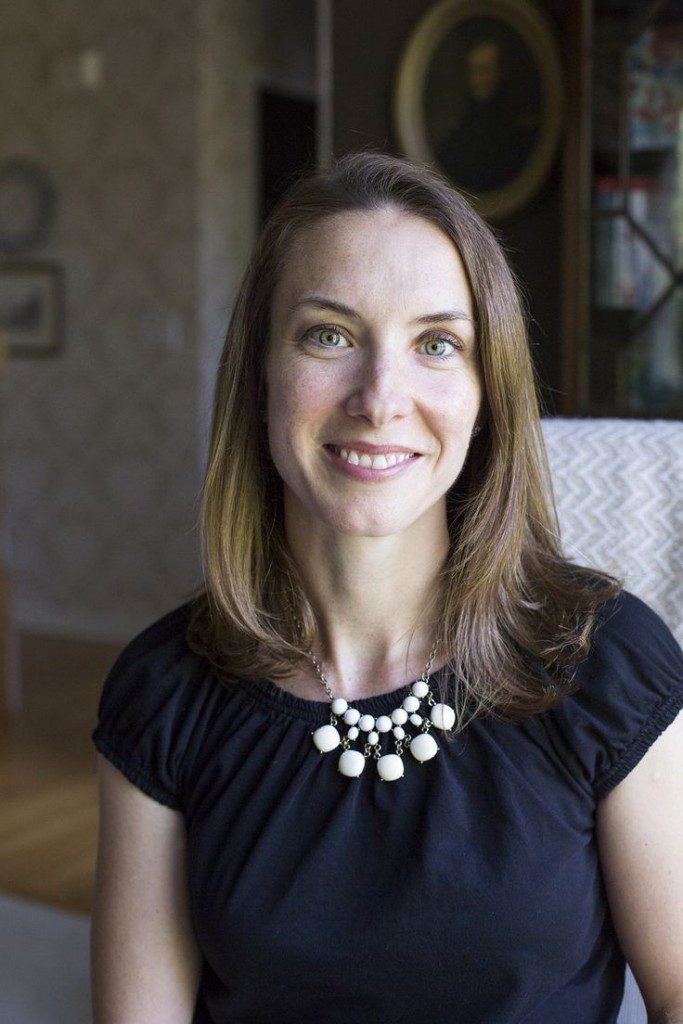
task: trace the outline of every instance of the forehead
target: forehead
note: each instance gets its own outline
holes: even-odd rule
[[[436,302],[458,302],[471,310],[471,297],[466,271],[455,244],[439,227],[424,218],[391,208],[376,211],[350,211],[327,216],[300,230],[291,242],[274,295],[274,313],[286,316],[291,305],[305,293],[321,293],[343,301],[355,302],[366,301],[391,302],[396,306],[421,306],[416,312],[424,312]]]

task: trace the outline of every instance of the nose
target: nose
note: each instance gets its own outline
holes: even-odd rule
[[[359,371],[359,380],[355,382],[346,404],[346,410],[349,415],[363,416],[373,423],[379,424],[395,417],[409,415],[413,408],[413,399],[411,395],[410,370],[394,355],[387,353],[368,354]]]

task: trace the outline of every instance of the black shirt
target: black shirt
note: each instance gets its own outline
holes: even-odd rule
[[[600,870],[594,832],[595,804],[624,778],[683,706],[683,651],[658,613],[626,590],[604,605],[590,655],[577,668],[580,690],[548,712],[514,723],[480,717],[449,744],[434,730],[440,751],[422,764],[404,752],[405,776],[394,782],[381,782],[371,758],[359,778],[349,779],[336,770],[339,750],[322,755],[313,745],[311,732],[329,720],[329,700],[309,701],[286,692],[269,680],[221,682],[207,661],[190,650],[185,639],[187,604],[173,610],[131,639],[104,680],[93,744],[148,796],[184,814],[187,832],[191,913],[203,967],[193,1024],[333,1024],[609,1024],[616,1021],[623,993],[625,961],[614,932]],[[353,703],[369,714],[389,713],[405,694],[402,689]]]

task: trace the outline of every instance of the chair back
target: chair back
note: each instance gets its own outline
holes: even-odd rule
[[[667,623],[679,642],[683,645],[683,421],[548,417],[541,420],[553,481],[564,555],[583,564],[624,575],[626,588],[653,607]]]
[[[683,645],[683,421],[594,418],[547,417],[541,421],[553,482],[563,553],[575,562],[623,575],[626,588],[653,607],[667,623],[679,642]],[[628,963],[625,972],[625,990],[616,1024],[647,1024],[647,1009]]]

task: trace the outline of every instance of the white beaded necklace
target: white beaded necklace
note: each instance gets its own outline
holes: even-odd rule
[[[377,718],[369,714],[362,714],[343,698],[334,696],[324,676],[320,665],[309,647],[308,654],[331,701],[330,723],[319,727],[311,735],[315,746],[322,753],[330,752],[341,745],[344,749],[338,760],[338,771],[348,777],[359,777],[364,770],[366,759],[371,756],[376,760],[378,773],[382,781],[393,781],[403,776],[404,768],[402,756],[404,744],[409,741],[409,750],[418,762],[429,761],[440,750],[429,730],[434,726],[444,731],[453,727],[456,712],[449,705],[436,702],[428,681],[430,670],[438,644],[438,639],[432,649],[422,677],[410,685],[410,694],[388,715],[382,715]],[[394,739],[394,752],[381,754],[380,736],[391,731]],[[362,751],[351,746],[361,733],[368,734]],[[423,698],[431,709],[429,718],[422,717],[418,712]],[[419,730],[411,740],[404,727],[408,721]],[[338,730],[339,716],[349,728],[342,739]]]

